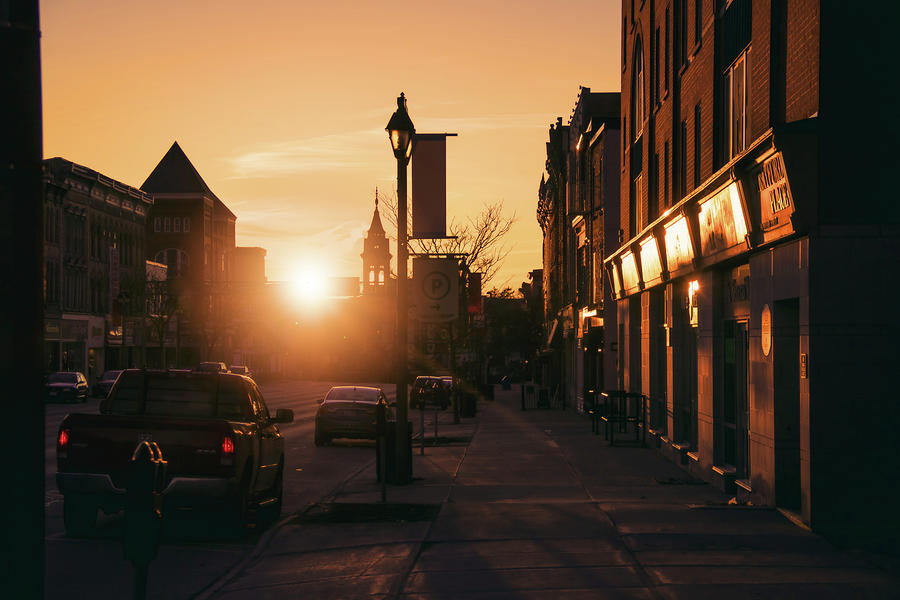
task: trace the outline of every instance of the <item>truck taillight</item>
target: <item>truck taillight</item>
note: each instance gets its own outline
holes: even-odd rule
[[[67,453],[69,441],[70,431],[69,429],[61,429],[59,432],[57,442],[57,456],[60,458],[67,458]]]
[[[221,444],[221,463],[224,465],[228,465],[233,464],[234,452],[234,441],[231,436],[225,435]]]

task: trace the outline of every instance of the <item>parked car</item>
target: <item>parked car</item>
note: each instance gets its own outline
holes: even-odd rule
[[[410,400],[410,407],[421,409],[429,405],[438,406],[444,411],[448,406],[450,399],[449,391],[445,386],[443,379],[439,376],[418,376],[413,384]]]
[[[232,373],[249,377],[253,378],[253,375],[248,367],[244,365],[232,365],[227,368]]]
[[[393,409],[388,403],[383,391],[376,387],[346,386],[337,386],[331,388],[324,398],[316,414],[314,440],[317,447],[327,444],[334,438],[376,439],[376,410],[379,405],[383,406],[387,420],[394,420]]]
[[[212,361],[206,361],[201,363],[193,370],[202,372],[223,373],[227,373],[228,369],[224,362]]]
[[[45,386],[46,392],[46,400],[51,401],[74,402],[86,402],[88,394],[88,385],[85,376],[79,372],[66,371],[53,373],[48,376]]]
[[[122,370],[109,370],[104,372],[96,382],[92,388],[92,396],[97,397],[106,397],[112,386],[115,382]]]
[[[77,538],[94,530],[98,509],[110,515],[124,508],[130,461],[137,445],[143,441],[156,442],[168,467],[161,483],[164,511],[182,508],[221,514],[229,531],[242,536],[254,507],[258,520],[273,521],[280,515],[283,491],[284,441],[277,424],[293,422],[293,411],[279,408],[272,417],[255,382],[237,375],[191,371],[127,369],[119,377],[108,395],[100,404],[100,414],[68,414],[60,424],[57,437],[57,486],[63,497],[63,515],[66,534]]]

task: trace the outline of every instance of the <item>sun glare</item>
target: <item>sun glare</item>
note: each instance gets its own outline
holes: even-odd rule
[[[318,303],[325,299],[327,292],[327,276],[322,268],[306,266],[297,271],[291,282],[292,293],[295,297],[306,303]]]

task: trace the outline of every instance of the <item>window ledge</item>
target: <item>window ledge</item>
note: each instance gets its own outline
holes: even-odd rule
[[[736,468],[729,466],[719,466],[715,465],[711,468],[714,472],[723,477],[736,475]]]
[[[691,459],[691,460],[695,462],[699,462],[699,453],[697,452],[687,452],[687,457]]]
[[[752,492],[751,484],[749,479],[741,479],[739,480],[735,480],[735,484],[742,489],[749,493]]]

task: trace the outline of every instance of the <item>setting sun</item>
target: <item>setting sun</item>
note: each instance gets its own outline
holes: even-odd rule
[[[324,269],[318,266],[306,265],[297,270],[290,282],[291,291],[294,297],[306,303],[317,303],[326,298],[328,290],[328,278]]]

